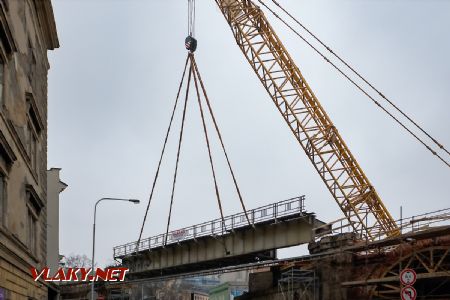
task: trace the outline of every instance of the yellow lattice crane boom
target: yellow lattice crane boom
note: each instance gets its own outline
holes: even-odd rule
[[[356,233],[360,233],[362,238],[373,240],[383,237],[399,235],[399,229],[395,222],[366,176],[304,78],[298,68],[259,7],[249,0],[215,0],[225,18],[230,26],[237,43],[253,69],[317,171],[340,207]]]

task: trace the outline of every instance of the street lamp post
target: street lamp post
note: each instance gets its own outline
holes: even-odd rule
[[[135,204],[139,204],[141,202],[140,201],[136,199],[132,199],[114,198],[105,197],[98,200],[95,205],[94,210],[93,234],[92,249],[91,273],[95,276],[95,260],[94,262],[95,256],[95,240],[96,220],[96,216],[97,206],[100,202],[105,200],[116,201],[125,201],[130,202]],[[91,287],[91,300],[94,300],[94,288],[95,282],[93,279]]]

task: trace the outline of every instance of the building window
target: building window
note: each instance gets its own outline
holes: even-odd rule
[[[5,66],[3,62],[3,59],[0,59],[0,104],[3,104],[3,92],[4,80]]]
[[[4,78],[4,63],[2,59],[0,59],[0,105],[3,105],[3,96]]]
[[[27,216],[28,234],[28,239],[27,239],[29,250],[35,255],[37,255],[37,218],[33,211],[29,207]]]
[[[7,206],[6,199],[6,195],[5,180],[4,176],[0,175],[0,226],[6,226]]]
[[[28,121],[25,130],[25,134],[26,152],[31,168],[36,175],[38,174],[37,162],[38,150],[38,139],[36,131],[31,121]]]
[[[39,138],[41,134],[43,127],[43,122],[38,110],[34,99],[32,93],[27,93],[26,95],[28,106],[28,118],[27,125],[25,129],[25,136],[26,150],[29,162],[34,173],[37,175],[39,174],[39,167],[38,169],[39,161],[38,157],[39,147]]]
[[[30,156],[32,169],[37,173],[38,173],[37,166],[37,139],[36,135],[32,134],[31,137],[30,145],[31,149]]]
[[[33,185],[28,184],[27,183],[25,187],[27,195],[27,223],[26,221],[27,229],[27,245],[31,253],[32,253],[36,256],[38,255],[37,251],[39,226],[38,225],[39,217],[43,207],[44,207],[44,202],[43,202],[34,188]]]
[[[28,54],[29,60],[27,66],[28,66],[27,75],[30,84],[33,88],[33,78],[36,61],[33,51],[33,47],[32,47],[30,39],[28,39]]]

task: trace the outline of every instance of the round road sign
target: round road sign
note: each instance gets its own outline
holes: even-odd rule
[[[412,286],[410,286],[402,288],[401,293],[401,299],[404,300],[415,300],[417,296],[417,292],[416,291]]]
[[[411,269],[404,269],[400,274],[400,280],[403,285],[408,286],[412,286],[416,281],[417,276],[415,271]]]

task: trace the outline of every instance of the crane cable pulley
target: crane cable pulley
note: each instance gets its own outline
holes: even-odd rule
[[[349,81],[359,90],[365,95],[376,105],[392,118],[395,122],[403,128],[434,155],[450,168],[450,162],[445,159],[421,138],[396,117],[385,107],[367,92],[367,91],[327,57],[318,49],[313,45],[302,35],[266,4],[261,0],[257,1],[262,5],[302,40],[328,63]],[[408,115],[404,112],[365,78],[338,55],[328,46],[284,8],[275,0],[270,0],[276,5],[319,43],[342,63],[353,73],[358,77],[379,95],[383,99],[417,128],[423,133],[435,144],[446,153],[450,155],[450,152],[435,138]]]
[[[161,165],[172,126],[176,110],[178,105],[180,94],[184,81],[188,64],[189,62],[189,67],[185,98],[183,108],[180,132],[179,135],[175,168],[173,178],[169,211],[167,221],[166,232],[163,245],[167,244],[168,235],[172,214],[177,176],[184,130],[189,93],[192,77],[194,80],[194,85],[198,102],[202,123],[203,130],[207,147],[210,165],[213,177],[215,192],[222,222],[222,233],[227,232],[220,195],[214,165],[207,128],[204,111],[201,99],[200,89],[205,100],[207,109],[211,118],[212,122],[226,160],[229,171],[233,180],[234,185],[247,221],[250,226],[251,224],[234,171],[232,167],[215,117],[206,90],[196,63],[194,55],[191,51],[187,57],[181,81],[178,90],[164,142],[162,150],[153,182],[151,191],[136,247],[136,252],[138,251],[148,213],[153,196]]]

